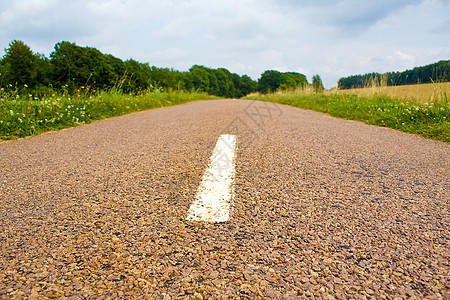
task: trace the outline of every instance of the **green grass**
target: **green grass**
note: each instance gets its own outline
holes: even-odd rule
[[[0,91],[0,140],[9,140],[61,129],[89,123],[98,120],[150,109],[171,106],[197,100],[212,99],[214,98],[203,93],[199,93],[148,91],[135,95],[125,94],[115,90],[107,91],[99,91],[83,88],[70,95],[63,91],[59,93],[48,91],[43,95],[26,93],[27,86],[20,90],[16,89],[7,91],[4,89]]]
[[[64,91],[57,93],[51,90],[40,93],[27,93],[27,86],[20,89],[0,90],[0,140],[9,140],[89,123],[98,120],[144,110],[181,104],[197,100],[215,99],[203,93],[147,91],[134,95],[126,94],[114,89],[107,91],[97,91],[82,87],[71,95]],[[384,95],[369,97],[363,97],[354,95],[322,94],[316,94],[299,91],[262,95],[253,95],[245,98],[250,99],[274,102],[327,113],[333,116],[346,119],[362,121],[366,123],[395,129],[450,143],[450,106],[446,96],[438,102],[423,103],[390,98]]]
[[[415,102],[409,102],[405,100],[391,98],[386,96],[361,97],[356,95],[320,94],[316,94],[299,91],[279,93],[264,95],[251,95],[244,99],[249,99],[273,102],[326,113],[332,116],[345,119],[361,121],[368,124],[396,129],[404,132],[416,134],[429,138],[450,143],[450,106],[447,97],[438,102],[425,103]]]

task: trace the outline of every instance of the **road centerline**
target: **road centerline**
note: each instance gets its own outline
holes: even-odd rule
[[[229,220],[231,208],[233,204],[234,196],[235,164],[236,136],[225,134],[220,136],[213,151],[208,167],[206,169],[196,194],[194,202],[191,205],[188,212],[187,220],[192,221],[219,222],[224,222]]]

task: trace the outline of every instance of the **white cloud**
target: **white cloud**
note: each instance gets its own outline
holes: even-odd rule
[[[396,51],[395,56],[394,54],[394,59],[397,60],[403,61],[408,64],[413,65],[415,61],[415,57],[411,55],[405,53],[401,51]]]

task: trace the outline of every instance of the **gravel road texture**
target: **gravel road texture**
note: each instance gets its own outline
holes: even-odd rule
[[[329,299],[450,299],[450,265],[449,205],[450,145],[388,129],[330,117],[324,114],[265,102],[233,100],[212,100],[141,112],[38,136],[0,143],[0,299],[104,299],[117,298],[140,299],[299,299],[310,297]],[[230,221],[222,223],[186,222],[187,214],[219,134],[233,134],[237,137],[235,196]]]

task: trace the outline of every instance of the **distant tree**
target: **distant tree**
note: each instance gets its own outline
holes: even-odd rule
[[[160,68],[153,66],[151,68],[151,72],[150,76],[152,84],[155,86],[163,88],[165,90],[177,90],[184,89],[185,84],[184,83],[185,73],[175,70],[171,68]]]
[[[391,86],[437,82],[446,82],[450,81],[450,60],[443,60],[436,63],[400,72],[391,72],[382,74],[376,73],[370,73],[362,75],[355,75],[338,79],[338,88],[340,89],[363,88],[369,86],[376,85],[380,86],[385,85]]]
[[[264,93],[275,92],[282,84],[286,84],[286,80],[282,73],[278,71],[272,70],[268,70],[263,73],[258,81],[258,83],[257,88],[259,92]]]
[[[256,91],[257,83],[257,82],[253,80],[248,76],[243,74],[242,79],[244,86],[243,94],[244,96]]]
[[[209,77],[209,86],[207,92],[211,95],[215,95],[220,96],[220,90],[218,80],[216,75],[217,71],[217,70],[212,69],[208,69]]]
[[[127,82],[127,91],[131,92],[135,92],[139,90],[144,90],[150,87],[151,84],[153,84],[151,76],[152,72],[151,68],[148,63],[141,63],[135,60],[131,59],[125,62],[125,67],[128,75]]]
[[[319,93],[323,92],[324,89],[322,81],[319,75],[314,75],[312,79],[312,87],[314,92]]]
[[[299,73],[293,72],[285,72],[287,73],[282,73],[284,78],[285,78],[286,84],[286,88],[290,88],[305,87],[309,84],[308,83],[305,75]]]
[[[38,54],[34,54],[35,58],[33,62],[33,72],[32,77],[34,78],[33,82],[35,83],[36,87],[43,86],[48,86],[52,84],[51,76],[53,71],[52,65],[50,60],[43,54],[36,53]]]
[[[183,81],[184,90],[188,91],[192,91],[194,89],[194,85],[192,81],[192,79],[189,72],[185,72],[186,75],[183,80],[184,82]]]
[[[34,77],[36,76],[33,76],[36,58],[29,46],[21,41],[15,40],[10,43],[3,60],[5,75],[5,81],[11,84],[17,84],[21,86],[25,85],[31,86],[35,86]]]
[[[294,89],[294,88],[307,86],[308,83],[305,75],[299,73],[293,72],[287,72],[283,73],[278,71],[268,70],[263,73],[258,81],[257,88],[258,92],[265,93],[274,92],[278,90],[283,90]]]
[[[232,73],[228,70],[224,68],[220,68],[216,70],[216,75],[218,82],[219,88],[219,92],[218,96],[222,96],[224,97],[231,98],[235,97],[236,89],[233,81],[233,77]]]
[[[68,88],[69,92],[86,85],[103,89],[107,89],[118,85],[122,91],[129,93],[136,92],[154,87],[160,87],[166,90],[185,90],[190,91],[194,89],[200,90],[210,94],[230,98],[241,97],[255,91],[258,83],[247,76],[241,76],[234,74],[223,68],[213,69],[198,65],[194,65],[188,72],[181,72],[173,69],[152,67],[147,63],[142,63],[132,59],[125,61],[108,54],[104,54],[95,48],[87,47],[81,47],[73,43],[65,41],[57,43],[49,59],[41,54],[33,54],[30,48],[20,41],[13,41],[6,51],[6,55],[0,60],[0,85],[4,86],[9,83],[32,86],[36,86],[39,93],[44,92],[49,85],[58,88]],[[39,89],[40,85],[45,88]]]
[[[231,73],[231,77],[233,84],[234,88],[234,92],[232,96],[230,97],[235,98],[240,98],[244,96],[245,96],[245,87],[244,83],[242,79],[239,75],[233,73],[232,75]]]
[[[80,48],[74,43],[64,41],[56,44],[54,50],[50,55],[51,60],[53,67],[53,80],[57,86],[70,85],[73,89],[73,87],[82,85],[86,82],[89,77],[88,71],[86,69],[82,64],[81,66],[82,54]]]
[[[6,67],[3,61],[3,59],[0,59],[0,87],[4,86],[5,83],[6,85],[5,76],[5,75],[7,71]]]
[[[99,88],[107,88],[113,86],[124,74],[126,70],[126,64],[121,60],[111,55],[107,55],[102,53],[96,48],[78,46],[74,43],[66,42],[62,42],[55,45],[55,49],[50,56],[53,70],[52,71],[54,83],[58,86],[68,85],[71,88],[87,85],[95,86]]]
[[[103,84],[109,87],[113,86],[118,83],[119,80],[123,78],[126,73],[126,69],[125,64],[121,59],[117,58],[112,55],[106,55],[102,58],[106,61],[104,63],[108,66],[107,71],[108,72],[102,76],[104,76],[103,80]]]
[[[202,91],[207,92],[210,86],[209,73],[207,68],[203,66],[198,65],[194,65],[189,70],[191,82],[192,82],[195,89]]]

